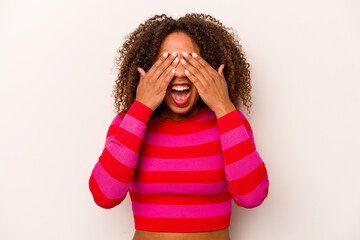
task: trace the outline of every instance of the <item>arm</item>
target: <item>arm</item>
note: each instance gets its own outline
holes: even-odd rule
[[[236,204],[246,208],[253,208],[260,205],[268,195],[269,182],[266,168],[264,163],[259,155],[256,148],[252,130],[248,121],[242,112],[236,109],[218,118],[217,121],[224,161],[224,169],[226,174],[226,178],[229,186],[229,190]]]
[[[100,207],[108,209],[116,206],[124,200],[129,189],[137,163],[139,153],[146,127],[146,124],[153,112],[150,108],[138,101],[134,101],[126,113],[123,111],[116,116],[109,127],[104,148],[92,172],[88,183],[95,202]]]

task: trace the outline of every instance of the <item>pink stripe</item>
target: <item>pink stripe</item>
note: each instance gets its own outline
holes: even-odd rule
[[[238,109],[237,110],[237,111],[242,119],[246,119],[247,121],[247,119],[243,113]]]
[[[243,177],[247,175],[262,163],[262,160],[259,155],[257,151],[255,149],[255,151],[243,158],[237,161],[225,166],[226,178],[230,181],[232,181]]]
[[[233,195],[234,200],[242,206],[246,208],[252,208],[258,206],[264,199],[265,195],[265,191],[269,184],[268,176],[266,176],[262,182],[251,192],[245,195]]]
[[[110,199],[117,199],[122,197],[125,196],[129,188],[130,184],[128,183],[123,183],[116,180],[110,175],[108,174],[99,161],[98,161],[95,166],[92,172],[93,175],[100,189],[105,196]]]
[[[109,128],[109,130],[111,126],[113,126],[117,125],[117,130],[122,121],[122,119],[120,115],[116,115],[112,122],[111,123]],[[111,139],[113,139],[115,135],[109,135],[111,136],[107,136],[104,147],[104,150],[109,144]]]
[[[122,119],[121,115],[117,114],[119,115],[116,115],[110,125],[120,125],[122,121]]]
[[[140,183],[132,180],[131,189],[136,192],[147,194],[161,193],[170,194],[213,194],[223,192],[229,189],[228,185],[226,180],[214,183]]]
[[[104,148],[108,147],[109,144],[111,139],[113,139],[115,135],[110,135],[112,136],[108,136],[106,139]]]
[[[175,159],[153,158],[149,158],[140,156],[137,167],[139,169],[149,171],[185,171],[210,170],[222,168],[224,167],[224,163],[222,154],[206,157],[191,158]]]
[[[199,119],[194,122],[197,122],[207,120],[213,118],[217,119],[216,118],[216,116],[214,112],[210,109],[206,114],[205,112],[205,115]]]
[[[136,168],[138,156],[139,154],[123,145],[114,139],[110,142],[110,143],[107,148],[111,155],[120,162],[127,166],[131,168]]]
[[[227,149],[228,148],[240,143],[240,142],[244,141],[249,138],[249,137],[246,130],[244,125],[242,125],[235,128],[220,135],[221,145],[223,150]]]
[[[252,143],[255,145],[255,140],[254,139],[253,132],[252,132],[248,130],[247,131],[247,132]]]
[[[183,205],[154,204],[146,204],[142,203],[132,202],[133,214],[139,216],[151,217],[166,218],[189,218],[210,217],[219,216],[227,214],[231,211],[232,203],[232,199],[231,199],[224,202],[212,204]]]
[[[191,146],[202,144],[217,140],[219,139],[219,134],[217,126],[203,131],[192,134],[180,135],[179,136],[175,135],[167,135],[149,132],[146,133],[143,140],[144,143],[160,146],[176,147],[180,147]]]
[[[247,130],[248,136],[249,134],[250,140],[251,140],[253,144],[255,144],[254,135],[253,137],[253,132],[249,130]],[[250,123],[245,116],[240,110],[237,110],[242,119],[243,119],[247,120],[249,124],[250,124]]]
[[[144,133],[147,126],[146,124],[134,117],[130,115],[126,115],[123,120],[120,127],[137,136],[141,138],[143,138]]]

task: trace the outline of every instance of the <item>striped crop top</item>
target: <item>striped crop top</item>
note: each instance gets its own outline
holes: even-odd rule
[[[239,207],[252,208],[259,206],[268,195],[269,182],[266,168],[256,149],[251,126],[240,110],[235,110],[216,119],[215,114],[208,106],[204,106],[195,116],[178,121],[162,118],[157,115],[151,116],[154,111],[136,99],[129,109],[116,115],[110,125],[103,150],[91,173],[89,180],[89,188],[96,204],[103,208],[109,209],[119,205],[125,198],[128,192],[131,198],[135,229],[162,232],[199,232],[219,230],[230,226],[230,219],[232,207],[232,199]]]

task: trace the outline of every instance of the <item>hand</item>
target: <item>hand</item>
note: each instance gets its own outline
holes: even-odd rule
[[[140,74],[140,80],[136,92],[136,100],[144,104],[153,110],[153,111],[160,105],[164,98],[169,84],[173,77],[175,72],[175,68],[178,64],[179,60],[177,56],[177,52],[173,52],[170,56],[166,51],[154,64],[147,73],[143,69],[139,67],[137,69]]]
[[[181,62],[185,69],[185,73],[187,76],[193,83],[197,89],[199,95],[202,99],[208,106],[215,113],[218,118],[236,109],[229,97],[227,83],[224,76],[223,71],[225,64],[221,64],[217,71],[210,66],[205,60],[195,53],[189,54],[183,51],[182,54],[185,59],[181,59]]]

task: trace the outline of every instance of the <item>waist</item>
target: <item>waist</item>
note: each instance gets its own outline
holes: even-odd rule
[[[135,225],[135,229],[158,232],[169,232],[173,233],[180,232],[202,232],[218,230],[228,227],[230,225],[230,221],[232,204],[232,198],[228,190],[222,193],[210,195],[204,195],[200,194],[196,195],[183,195],[161,194],[140,194],[130,190],[129,192],[132,202],[132,207]]]
[[[229,234],[228,227],[221,229],[212,231],[200,232],[158,232],[142,230],[136,229],[134,236],[132,240],[151,240],[155,239],[160,240],[230,240],[230,236]]]

